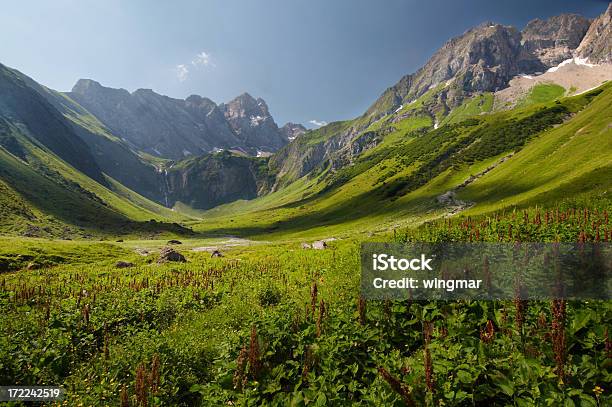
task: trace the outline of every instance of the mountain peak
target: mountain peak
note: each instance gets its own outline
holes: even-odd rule
[[[591,23],[589,19],[576,14],[561,14],[544,20],[540,19],[535,19],[529,22],[522,31],[522,41],[523,47],[527,53],[532,55],[547,68],[558,65],[560,62],[573,57],[573,52],[579,45],[588,30]]]
[[[102,88],[102,85],[98,82],[94,80],[90,79],[86,79],[82,78],[77,81],[73,87],[71,91],[75,93],[81,93],[79,94],[85,93],[91,89],[94,88]]]
[[[248,93],[246,92],[224,105],[226,116],[231,117],[259,116],[264,117],[270,116],[268,107],[265,101],[261,98],[256,99]]]
[[[588,19],[576,14],[563,14],[545,19],[535,19],[529,22],[521,33],[514,27],[488,21],[480,24],[449,40],[440,49],[436,51],[427,63],[415,73],[404,76],[397,84],[385,91],[365,114],[373,120],[396,109],[401,105],[413,101],[432,89],[437,88],[438,99],[434,104],[432,114],[451,109],[461,103],[464,98],[474,93],[485,92],[492,92],[505,88],[511,79],[520,74],[542,72],[576,56],[590,59],[595,62],[612,60],[610,41],[612,37],[612,3],[603,15],[592,22]]]
[[[290,141],[303,134],[307,131],[306,127],[301,124],[296,123],[288,122],[279,129],[282,134]]]
[[[256,103],[256,99],[247,92],[243,92],[243,93],[233,99],[230,103],[234,101],[239,101],[245,103]]]
[[[72,89],[70,93],[85,97],[97,97],[101,94],[110,95],[121,98],[129,97],[130,93],[125,89],[122,88],[118,89],[103,86],[98,82],[94,80],[90,79],[79,79],[75,84]]]

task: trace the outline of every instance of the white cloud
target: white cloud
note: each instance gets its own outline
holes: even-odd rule
[[[181,82],[185,81],[188,77],[189,71],[188,67],[184,64],[180,64],[175,67],[175,71],[178,79]]]
[[[326,121],[320,121],[313,119],[314,120],[310,120],[309,123],[315,126],[320,127],[324,126],[328,124]]]
[[[191,64],[194,66],[205,66],[203,67],[209,66],[214,67],[214,63],[212,62],[210,54],[204,51],[203,51],[199,53],[198,53],[192,61]]]
[[[214,68],[215,66],[210,54],[204,51],[199,52],[201,53],[196,54],[190,63],[176,65],[174,69],[178,80],[181,82],[183,82],[188,79],[190,72],[190,68],[197,69],[201,68],[206,67]]]

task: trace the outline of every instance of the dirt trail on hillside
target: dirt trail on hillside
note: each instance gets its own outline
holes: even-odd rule
[[[457,191],[469,185],[512,157],[515,153],[512,153],[505,156],[490,166],[475,175],[472,175],[462,183],[454,188],[438,196],[437,199],[438,203],[442,204],[448,208],[448,211],[444,217],[448,217],[456,214],[475,205],[475,203],[473,202],[459,200],[456,195]]]

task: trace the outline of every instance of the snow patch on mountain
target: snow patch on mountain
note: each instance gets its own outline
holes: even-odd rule
[[[594,64],[588,63],[588,58],[584,58],[574,57],[576,58],[571,58],[563,61],[559,64],[557,66],[549,68],[546,72],[555,72],[559,70],[562,67],[572,63],[576,65],[585,66],[591,68],[596,66],[598,65]]]

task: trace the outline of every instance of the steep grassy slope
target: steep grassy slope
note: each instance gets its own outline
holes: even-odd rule
[[[600,193],[610,192],[612,175],[612,86],[609,86],[584,109],[563,125],[547,131],[527,145],[509,161],[494,169],[459,193],[459,198],[479,203],[468,213],[489,211],[504,206],[519,204],[540,204],[593,191]]]
[[[29,87],[23,77],[16,72],[0,64],[0,118],[4,123],[0,123],[0,132],[7,133],[7,123],[12,123],[17,126],[21,126],[21,131],[26,133],[40,145],[45,147],[93,179],[101,183],[105,182],[101,171],[86,144],[75,134],[59,112],[45,99],[39,95],[36,91]]]
[[[561,97],[565,94],[565,90],[562,86],[555,84],[552,83],[548,84],[538,84],[532,88],[527,96],[517,104],[517,107],[522,107],[532,105],[532,104],[543,103],[555,100]]]
[[[44,147],[37,145],[36,141],[23,134],[19,128],[6,122],[0,137],[0,186],[5,193],[2,198],[3,202],[0,218],[3,233],[32,236],[86,237],[101,233],[106,234],[136,233],[156,230],[157,225],[162,230],[181,231],[179,227],[156,224],[171,219],[182,219],[186,218],[161,207],[132,192],[124,191],[124,195],[129,195],[131,199],[126,199],[71,166]],[[113,180],[105,176],[104,180],[107,185],[118,184]],[[155,219],[156,223],[147,221]]]
[[[345,235],[419,222],[470,208],[468,213],[492,211],[502,207],[552,203],[553,199],[565,198],[575,193],[599,192],[609,188],[611,148],[610,141],[610,124],[612,86],[606,85],[598,89],[579,96],[527,107],[454,121],[435,129],[414,126],[419,116],[410,116],[398,122],[380,125],[376,130],[380,138],[378,144],[355,158],[346,166],[334,168],[333,163],[268,196],[215,209],[204,214],[205,219],[196,229],[210,232],[249,235],[267,239],[275,236],[312,237]],[[449,191],[458,196],[446,200],[438,198]],[[483,106],[488,102],[485,95],[473,105]]]
[[[58,170],[54,170],[33,159],[26,163],[22,162],[0,148],[0,174],[3,189],[8,192],[8,196],[2,198],[10,203],[2,206],[2,234],[34,236],[54,236],[67,238],[82,237],[90,237],[95,234],[112,234],[135,233],[155,230],[154,224],[146,223],[141,226],[137,223],[156,219],[162,222],[166,219],[122,199],[101,185],[92,186],[93,182],[81,174],[73,173],[73,177],[66,178],[61,174],[72,171],[56,161]],[[171,228],[179,232],[181,228]],[[160,224],[160,230],[165,228]],[[84,183],[79,184],[75,179]]]

